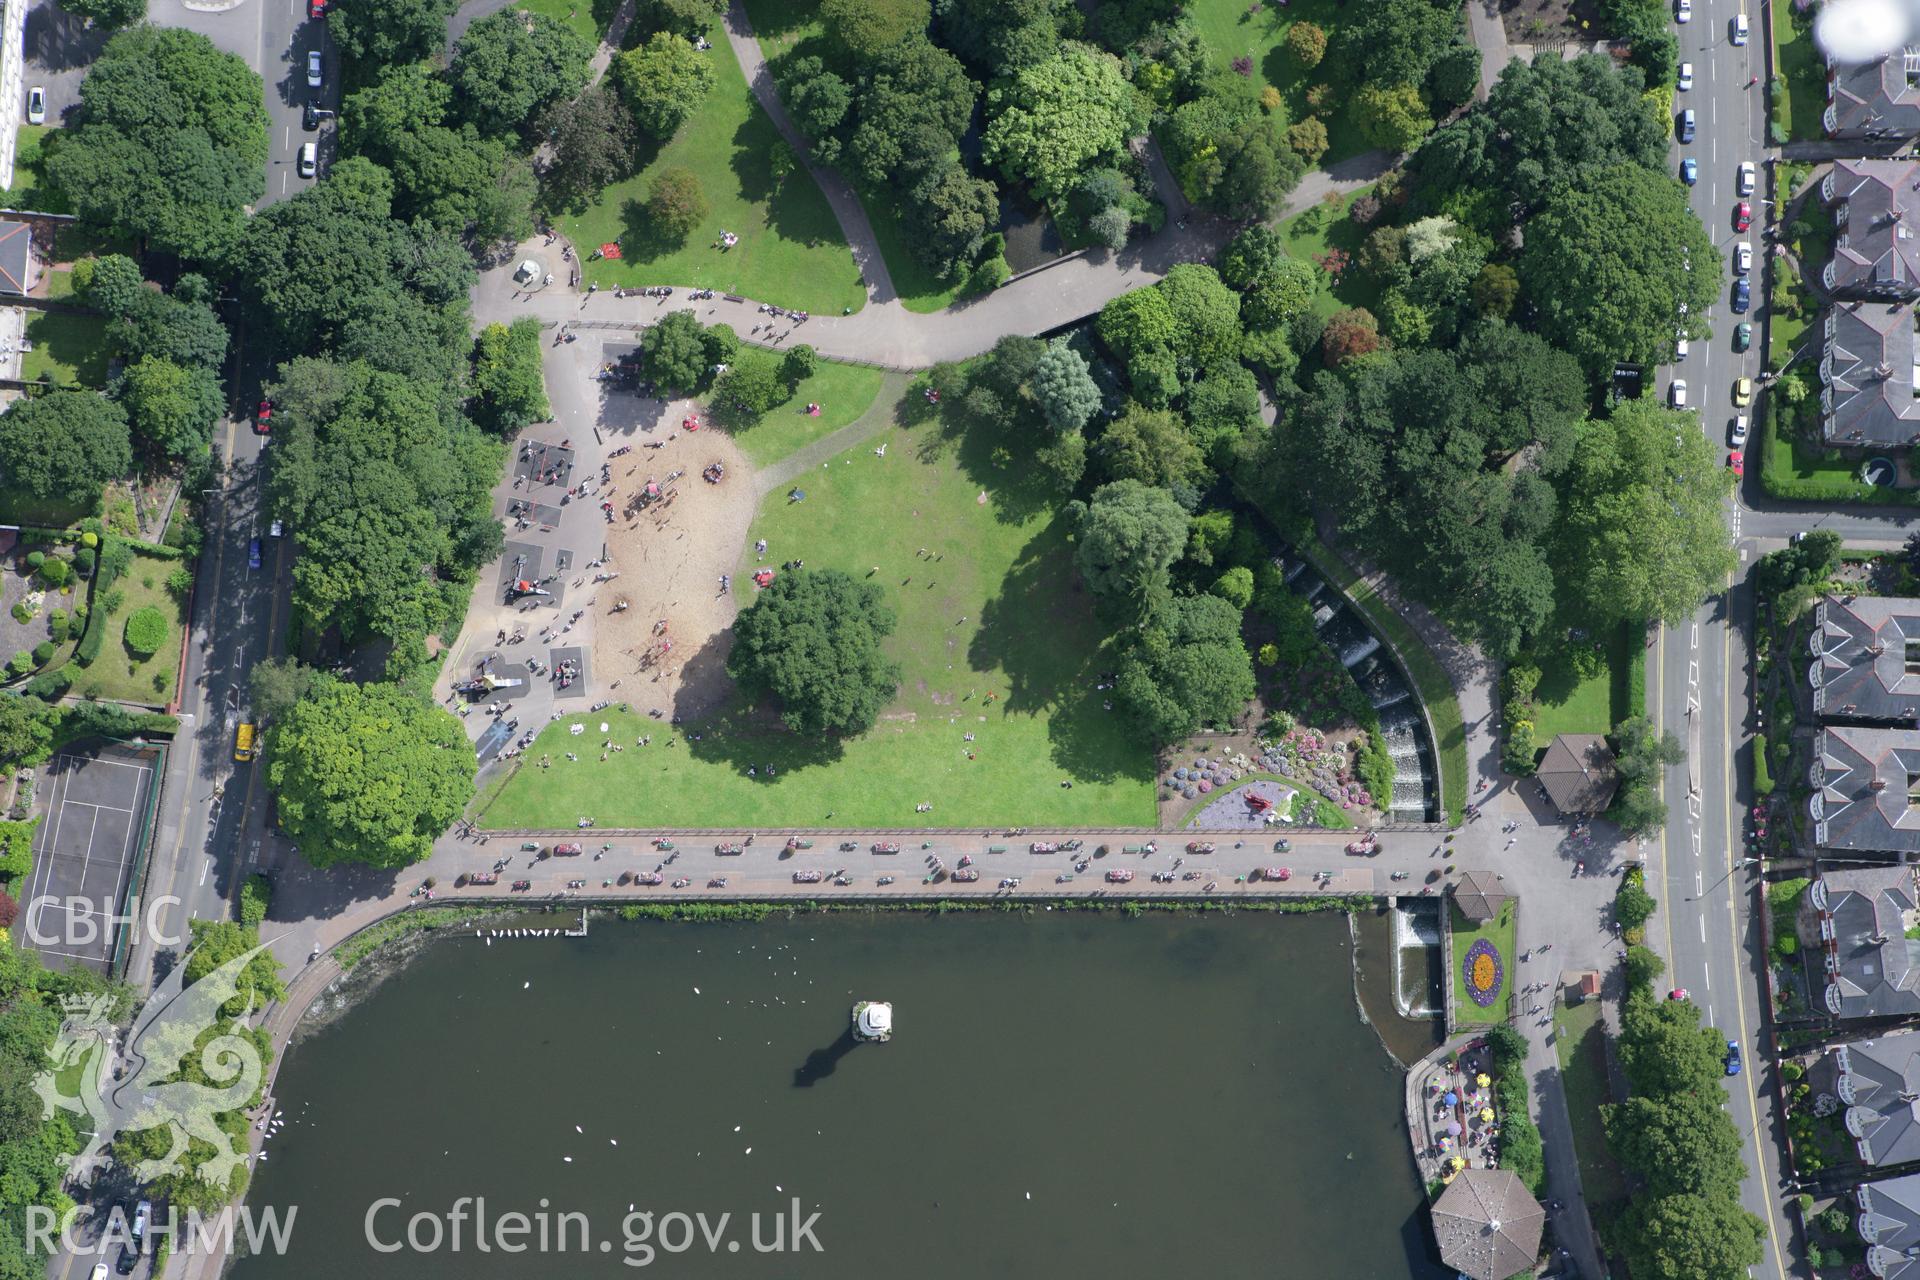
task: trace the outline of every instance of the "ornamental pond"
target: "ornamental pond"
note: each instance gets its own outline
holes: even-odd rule
[[[1388,915],[1360,918],[1360,983],[1345,915],[1034,913],[819,915],[721,924],[596,921],[587,937],[438,941],[291,1048],[276,1087],[285,1125],[255,1177],[252,1206],[299,1206],[288,1252],[240,1260],[236,1280],[631,1275],[637,1271],[706,1277],[1303,1275],[1438,1278],[1401,1112],[1402,1071],[1355,1008],[1355,985],[1391,1009],[1395,925]],[[542,1256],[475,1250],[473,1219],[581,1213]],[[847,1029],[854,999],[890,1000],[896,1029],[888,1044],[855,1044]],[[774,1221],[814,1215],[815,1251],[768,1253]],[[678,1211],[724,1227],[674,1253],[665,1215]],[[404,1246],[415,1213],[440,1223],[437,1252]],[[450,1212],[463,1196],[485,1199],[467,1213],[461,1252],[451,1250]],[[1430,1025],[1399,1025],[1403,1055],[1433,1045]]]

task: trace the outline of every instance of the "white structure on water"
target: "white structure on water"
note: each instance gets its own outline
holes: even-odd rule
[[[892,1008],[889,1002],[863,1001],[854,1005],[852,1012],[852,1028],[855,1038],[864,1041],[884,1042],[890,1040],[892,1032]]]

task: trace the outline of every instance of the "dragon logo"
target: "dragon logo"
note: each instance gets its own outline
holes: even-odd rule
[[[259,1089],[264,1073],[260,1049],[247,1035],[253,1008],[252,987],[239,978],[266,943],[228,961],[189,986],[185,980],[191,956],[179,963],[149,999],[130,1032],[126,1050],[131,1071],[120,1081],[103,1074],[113,1052],[107,997],[70,997],[63,1003],[65,1019],[51,1054],[51,1066],[35,1080],[48,1119],[60,1108],[86,1117],[93,1132],[85,1148],[73,1158],[69,1173],[80,1178],[118,1134],[167,1126],[172,1137],[166,1155],[134,1165],[133,1174],[144,1183],[180,1171],[223,1185],[246,1160],[244,1146],[220,1128],[216,1116],[248,1104]],[[213,1154],[190,1170],[185,1167],[190,1142],[195,1139],[213,1148]],[[197,1055],[199,1074],[206,1082],[176,1078]],[[230,1020],[223,1007],[245,992],[246,1006]],[[77,1068],[77,1090],[62,1091],[61,1079],[73,1080]],[[222,1030],[200,1043],[216,1025]]]

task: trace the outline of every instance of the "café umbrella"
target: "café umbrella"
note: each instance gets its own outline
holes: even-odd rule
[[[1481,1120],[1485,1122],[1491,1122],[1494,1118],[1494,1111],[1490,1108],[1483,1108],[1480,1113]]]

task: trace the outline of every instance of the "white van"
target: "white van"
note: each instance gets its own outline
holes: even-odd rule
[[[298,156],[298,173],[303,178],[314,178],[317,172],[317,143],[309,141],[302,144]]]

